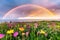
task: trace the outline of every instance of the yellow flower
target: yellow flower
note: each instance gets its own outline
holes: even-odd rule
[[[45,31],[41,30],[40,32],[41,34],[45,34]]]
[[[21,31],[24,31],[24,28],[22,27],[18,29]]]
[[[22,33],[22,35],[25,35],[25,33]]]
[[[14,30],[10,29],[12,30],[8,30],[7,33],[8,34],[10,34],[14,33]]]
[[[60,28],[60,26],[58,25],[55,27]]]

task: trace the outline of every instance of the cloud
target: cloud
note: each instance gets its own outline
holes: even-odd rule
[[[42,6],[49,7],[60,4],[60,0],[32,0],[32,4],[37,4]]]

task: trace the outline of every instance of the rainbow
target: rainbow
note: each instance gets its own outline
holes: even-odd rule
[[[9,15],[14,11],[17,9],[28,6],[33,6],[34,7],[41,8],[48,12],[48,14],[50,14],[52,16],[56,15],[55,14],[51,12],[47,9],[43,7],[37,5],[31,4],[25,4],[27,5],[22,5],[14,8],[7,12],[3,17],[4,18],[5,18]],[[33,13],[32,15],[34,15]]]

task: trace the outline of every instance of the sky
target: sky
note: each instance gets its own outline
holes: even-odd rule
[[[7,12],[15,7],[20,6],[26,4],[34,4],[46,7],[47,8],[53,8],[51,7],[56,8],[60,7],[60,0],[0,0],[0,18],[2,18]]]

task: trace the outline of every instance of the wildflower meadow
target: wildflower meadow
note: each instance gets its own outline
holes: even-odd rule
[[[60,22],[58,21],[40,21],[38,22],[4,22],[0,23],[0,40],[60,40]]]

